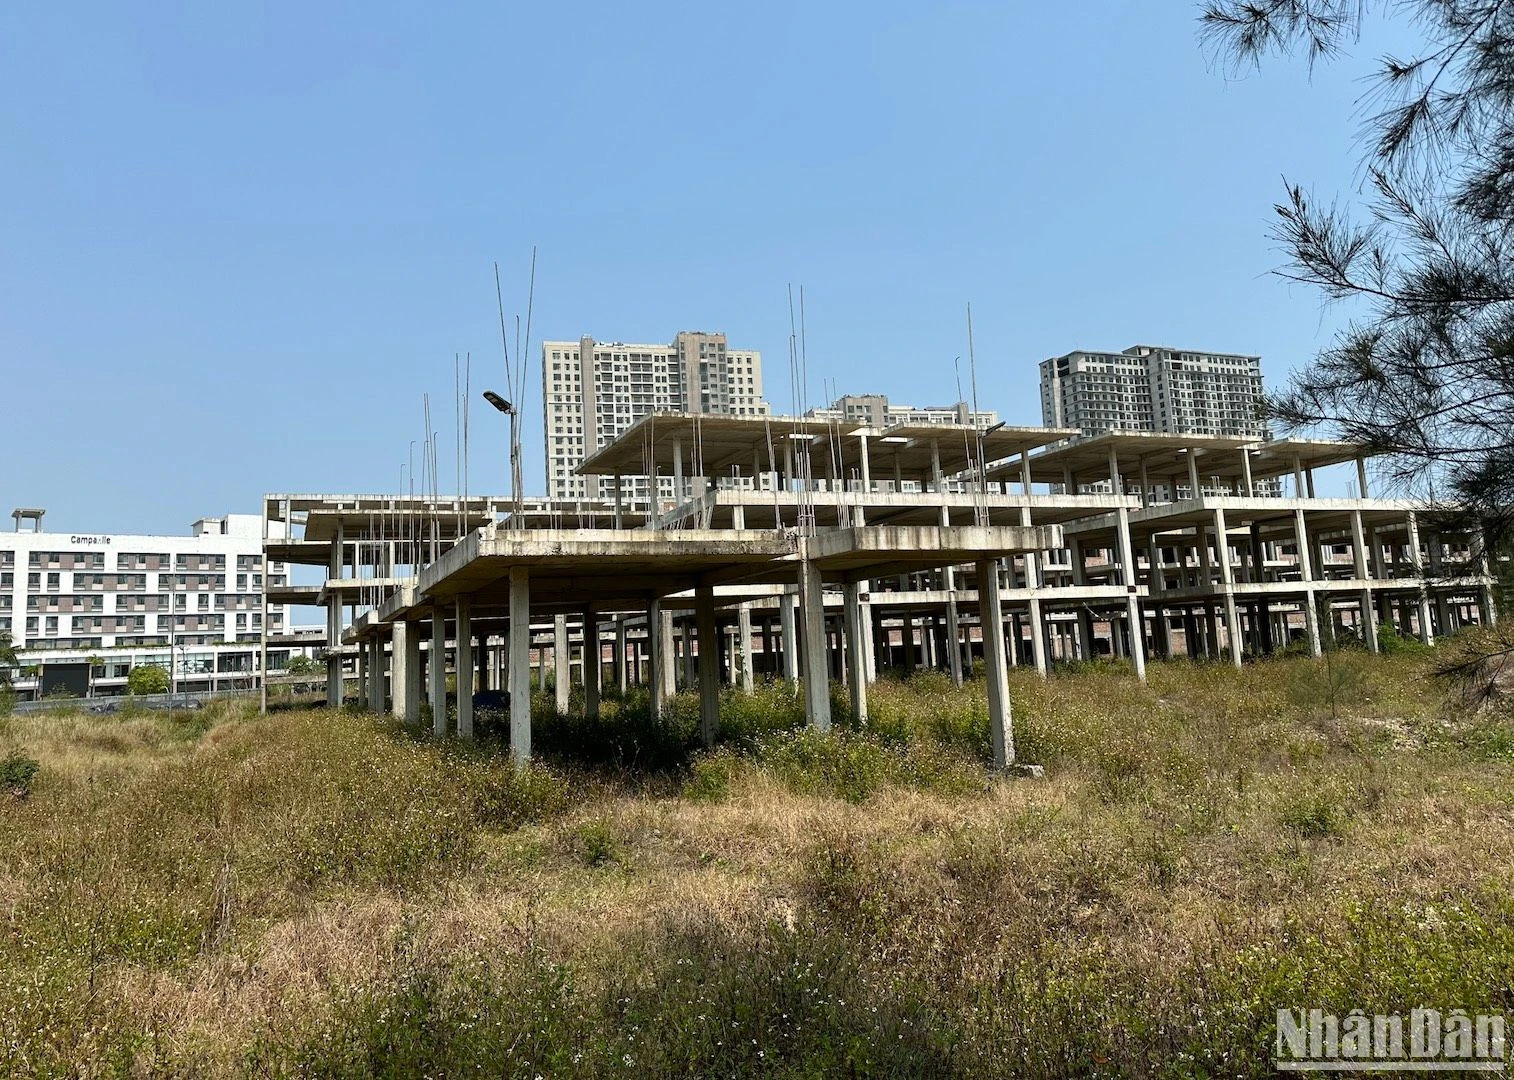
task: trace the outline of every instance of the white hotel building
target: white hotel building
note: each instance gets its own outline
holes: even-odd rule
[[[42,510],[16,510],[16,532],[0,534],[0,632],[9,633],[23,672],[15,687],[22,698],[36,696],[46,681],[45,666],[81,665],[93,660],[89,683],[94,695],[121,694],[132,666],[155,665],[174,671],[180,692],[251,688],[257,685],[259,646],[264,631],[283,632],[287,613],[281,606],[264,607],[263,586],[286,583],[289,570],[283,563],[263,566],[261,518],[257,515],[235,515],[197,520],[188,536],[41,532]],[[21,531],[21,522],[30,521],[36,531]],[[288,653],[278,654],[280,668]]]

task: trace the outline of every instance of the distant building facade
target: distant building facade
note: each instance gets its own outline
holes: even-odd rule
[[[1150,432],[1266,438],[1269,432],[1262,416],[1263,388],[1259,356],[1227,354],[1138,345],[1116,353],[1076,351],[1040,362],[1041,417],[1047,426],[1080,429],[1087,433],[1110,431]]]
[[[867,394],[863,395],[845,395],[836,399],[830,406],[807,410],[805,415],[812,418],[841,420],[882,429],[901,424],[957,424],[987,427],[998,423],[998,413],[990,410],[974,412],[967,402],[959,402],[953,405],[917,407],[912,405],[891,403],[886,395]]]
[[[0,534],[0,632],[10,633],[24,675],[16,684],[23,697],[36,694],[42,669],[51,664],[82,664],[94,659],[89,688],[96,694],[120,694],[132,666],[157,665],[173,672],[182,691],[243,688],[256,686],[258,647],[265,629],[282,632],[287,612],[280,606],[263,607],[264,584],[284,584],[288,571],[284,564],[263,565],[261,517],[252,514],[196,520],[188,536],[42,532],[37,512],[38,531],[19,531]]]
[[[769,415],[769,406],[764,399],[760,351],[730,348],[724,333],[683,331],[667,344],[604,343],[587,336],[575,341],[543,341],[542,358],[545,447],[548,497],[556,499],[609,498],[609,481],[575,475],[575,468],[645,415],[658,412],[707,413],[749,416]],[[626,498],[641,502],[649,497],[647,479],[627,477],[622,489]],[[671,495],[671,480],[663,480],[664,495]]]

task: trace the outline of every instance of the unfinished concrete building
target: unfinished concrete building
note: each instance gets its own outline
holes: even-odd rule
[[[700,690],[703,737],[716,738],[721,686],[750,689],[758,676],[801,684],[809,723],[830,726],[830,680],[843,682],[854,718],[866,718],[868,685],[883,671],[938,667],[960,680],[979,663],[987,679],[996,762],[1014,763],[1006,668],[1023,662],[1044,674],[1055,661],[1125,656],[1143,678],[1148,657],[1261,655],[1297,641],[1315,654],[1346,634],[1375,649],[1381,621],[1426,640],[1464,624],[1494,620],[1492,580],[1479,531],[1421,503],[1370,497],[1361,448],[1333,442],[1111,433],[1083,439],[1059,429],[944,425],[854,426],[817,418],[659,415],[645,417],[578,467],[611,494],[601,502],[535,502],[509,516],[507,499],[267,495],[263,511],[270,525],[269,558],[323,568],[324,583],[267,595],[270,601],[326,606],[330,703],[341,704],[351,680],[362,702],[418,725],[428,707],[435,733],[472,736],[475,693],[553,684],[560,712],[577,686],[585,713],[596,714],[607,676],[617,688],[644,687],[657,711],[680,684]],[[530,756],[530,694],[509,695],[511,744],[518,760]],[[1355,466],[1356,496],[1315,497],[1316,470]],[[630,478],[654,475],[666,495],[649,506],[629,498]],[[448,673],[454,682],[455,721],[449,715]]]

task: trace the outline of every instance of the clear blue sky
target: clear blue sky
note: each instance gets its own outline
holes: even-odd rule
[[[505,264],[507,304],[523,311],[529,248],[540,248],[534,336],[666,341],[679,328],[725,330],[734,344],[763,350],[770,400],[788,411],[786,283],[806,285],[812,404],[828,379],[844,392],[879,392],[920,404],[954,400],[951,357],[966,353],[964,304],[974,303],[980,401],[1012,422],[1039,423],[1035,363],[1075,347],[1122,348],[1138,341],[1261,354],[1272,384],[1326,341],[1338,316],[1267,273],[1280,259],[1265,232],[1285,174],[1329,194],[1354,188],[1363,58],[1310,73],[1297,61],[1234,79],[1201,49],[1191,2],[1109,2],[1082,4],[869,4],[23,5],[8,10],[0,46],[0,408],[7,438],[0,502],[47,507],[53,528],[179,532],[200,515],[255,511],[262,491],[395,491],[429,389],[451,479],[453,352],[473,351],[476,388],[501,381],[491,261]],[[475,411],[473,490],[505,488],[503,418]],[[540,384],[533,377],[526,435],[528,489],[542,490]]]

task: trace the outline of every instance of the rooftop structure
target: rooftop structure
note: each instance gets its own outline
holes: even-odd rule
[[[998,413],[990,410],[975,412],[967,402],[958,402],[953,405],[919,407],[891,402],[885,394],[846,395],[836,399],[830,406],[811,409],[805,413],[805,417],[836,420],[882,428],[906,424],[943,424],[988,427],[998,423]]]

